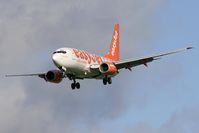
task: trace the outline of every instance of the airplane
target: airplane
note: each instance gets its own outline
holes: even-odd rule
[[[187,50],[192,49],[192,47],[188,47],[171,51],[169,52],[157,54],[140,58],[129,59],[125,60],[120,60],[120,36],[119,23],[115,24],[110,48],[108,53],[103,56],[99,56],[94,54],[91,54],[85,51],[73,48],[60,48],[53,52],[52,59],[53,62],[58,69],[51,70],[45,73],[28,74],[12,75],[6,75],[6,77],[27,76],[37,76],[44,79],[45,81],[53,83],[60,83],[65,77],[74,82],[71,85],[72,90],[76,89],[80,89],[80,83],[75,81],[77,80],[86,79],[97,79],[102,80],[104,85],[111,84],[112,84],[112,78],[119,74],[119,71],[124,68],[129,70],[132,71],[132,67],[135,67],[140,65],[144,65],[147,67],[148,63],[159,59],[163,56],[164,56],[180,52]]]

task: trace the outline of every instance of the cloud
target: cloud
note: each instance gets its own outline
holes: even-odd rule
[[[118,0],[109,0],[111,1],[99,0],[95,1],[91,0],[52,0],[48,1],[32,0],[5,0],[7,1],[0,0],[0,7],[1,11],[0,16],[0,46],[1,74],[10,73],[26,73],[44,71],[55,68],[50,59],[51,53],[57,48],[65,46],[70,47],[74,47],[87,50],[91,52],[101,54],[106,52],[105,47],[109,48],[114,22],[120,22],[121,26],[122,38],[121,43],[130,47],[122,46],[122,52],[127,54],[124,56],[132,55],[132,49],[142,48],[141,43],[149,42],[153,41],[154,34],[151,23],[151,17],[161,1],[154,0],[150,1],[128,0],[122,2]],[[63,81],[60,85],[48,84],[36,77],[30,77],[32,78],[4,79],[0,81],[1,104],[0,113],[1,117],[0,122],[0,132],[6,133],[17,132],[23,133],[27,132],[31,133],[50,132],[48,133],[61,132],[107,132],[117,127],[106,128],[103,123],[110,123],[116,120],[126,113],[128,109],[126,94],[133,88],[128,88],[129,81],[114,79],[115,83],[111,86],[106,87],[102,85],[101,81],[81,81],[82,86],[81,90],[73,91],[70,88],[70,81]],[[133,103],[139,105],[146,102],[135,102],[143,99],[136,97]],[[126,82],[127,85],[121,85]],[[135,85],[133,89],[137,89]]]
[[[173,114],[169,120],[159,128],[155,128],[150,125],[149,125],[145,123],[140,123],[131,127],[127,130],[127,132],[132,133],[132,132],[137,133],[141,133],[139,132],[146,133],[169,133],[167,132],[174,133],[183,133],[198,132],[199,130],[199,126],[198,128],[197,124],[199,121],[199,117],[198,113],[199,109],[195,107],[191,107],[188,109],[186,109],[180,112],[175,112],[177,113]]]

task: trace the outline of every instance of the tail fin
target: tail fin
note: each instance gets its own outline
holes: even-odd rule
[[[114,28],[114,32],[112,38],[112,40],[110,48],[109,53],[104,56],[106,58],[110,59],[114,61],[119,61],[120,59],[120,36],[119,25],[120,24],[116,23]]]

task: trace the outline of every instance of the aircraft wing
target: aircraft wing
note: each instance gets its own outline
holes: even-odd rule
[[[14,77],[27,76],[37,76],[41,78],[45,78],[45,73],[38,73],[36,74],[27,74],[13,75],[6,75],[6,77]]]
[[[192,49],[192,47],[189,47],[185,48],[179,49],[164,53],[162,53],[155,55],[144,57],[143,58],[131,59],[129,60],[116,62],[114,63],[117,69],[120,69],[125,68],[131,70],[131,68],[139,65],[143,65],[147,66],[147,63],[152,62],[154,60],[160,59],[160,57],[176,53],[191,49]]]

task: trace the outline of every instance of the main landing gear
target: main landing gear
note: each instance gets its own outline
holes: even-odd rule
[[[80,83],[78,81],[77,83],[75,79],[72,80],[74,81],[71,85],[72,90],[76,89],[74,88],[80,89]]]
[[[109,76],[109,78],[107,77],[103,79],[103,84],[106,85],[108,84],[106,83],[111,84],[112,84],[112,80]]]

